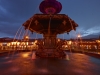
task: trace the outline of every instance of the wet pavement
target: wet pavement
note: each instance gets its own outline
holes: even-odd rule
[[[0,56],[0,75],[100,75],[100,59],[99,59],[85,55],[86,54],[74,53],[66,53],[66,59],[45,59],[35,58],[35,56],[34,52],[32,56],[31,52],[20,52],[22,53],[17,53],[12,55],[11,53],[10,56]]]

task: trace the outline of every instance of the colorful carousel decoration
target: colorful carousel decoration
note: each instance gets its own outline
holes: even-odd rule
[[[64,58],[66,55],[62,49],[61,48],[63,44],[63,42],[61,42],[61,41],[57,39],[57,35],[59,34],[68,33],[72,30],[76,30],[76,28],[78,25],[69,17],[68,16],[68,15],[63,14],[59,14],[62,8],[62,7],[61,3],[56,0],[43,0],[40,4],[39,8],[42,13],[43,14],[37,14],[33,15],[30,19],[26,21],[23,25],[25,28],[25,29],[29,29],[32,33],[35,32],[41,34],[43,34],[43,38],[44,36],[43,40],[45,41],[39,42],[37,43],[39,47],[37,51],[36,52],[36,56],[42,58],[42,57],[51,58],[51,57],[54,58]]]

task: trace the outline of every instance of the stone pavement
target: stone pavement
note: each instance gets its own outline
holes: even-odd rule
[[[66,59],[45,59],[35,58],[34,52],[32,56],[31,52],[19,52],[21,53],[10,54],[10,56],[0,56],[0,75],[100,75],[100,59],[99,59],[92,57],[82,54],[78,53],[66,53]]]

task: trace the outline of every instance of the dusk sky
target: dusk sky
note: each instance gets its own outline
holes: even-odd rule
[[[76,22],[79,26],[77,28],[76,33],[75,31],[71,31],[68,36],[66,32],[64,35],[60,35],[58,36],[65,39],[66,38],[72,38],[76,37],[77,34],[81,34],[82,37],[91,37],[91,38],[95,37],[97,38],[100,34],[100,0],[59,0],[57,1],[61,2],[63,7],[61,12],[59,13],[64,14],[66,14],[67,15]],[[38,7],[40,3],[43,0],[0,0],[0,38],[3,37],[14,37],[17,31],[23,23],[35,14],[38,13],[42,13],[40,12]],[[36,35],[37,34],[33,34],[33,39]],[[22,29],[22,32],[24,32],[24,26]],[[37,35],[37,37],[42,37],[39,35]],[[21,35],[23,35],[22,33]]]

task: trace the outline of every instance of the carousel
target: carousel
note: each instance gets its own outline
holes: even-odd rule
[[[38,49],[35,54],[36,54],[37,57],[44,58],[64,58],[66,55],[62,49],[61,48],[63,44],[63,41],[61,41],[57,39],[57,35],[60,34],[67,33],[67,34],[72,30],[76,30],[77,25],[78,26],[68,15],[62,14],[58,14],[62,9],[62,4],[56,0],[44,0],[40,3],[39,8],[39,9],[42,13],[41,14],[37,14],[33,15],[30,19],[26,21],[23,25],[25,28],[26,29],[30,30],[32,33],[35,32],[41,34],[43,34],[43,38],[44,37],[42,42],[38,42],[37,44],[39,48]]]

